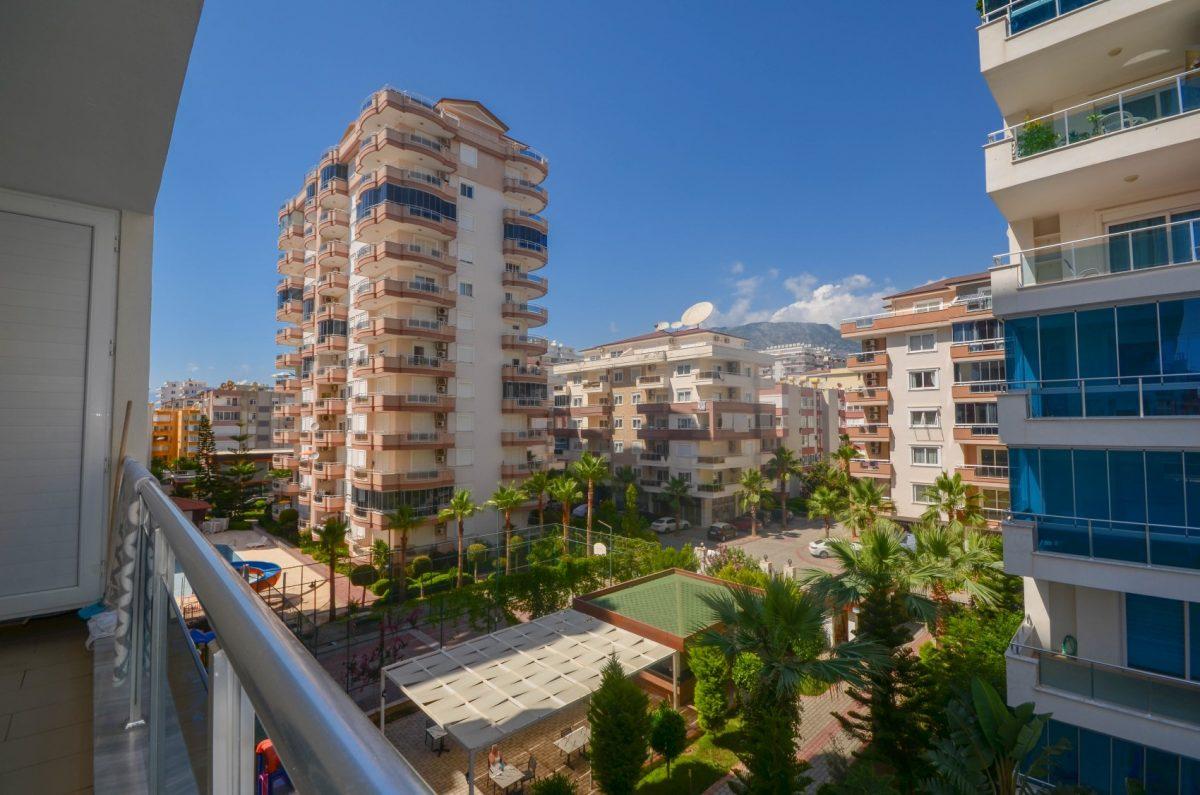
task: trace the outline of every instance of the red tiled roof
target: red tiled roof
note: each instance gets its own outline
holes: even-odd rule
[[[171,496],[172,501],[184,512],[191,512],[201,510],[209,510],[212,506],[205,501],[177,496]]]
[[[705,328],[690,328],[673,331],[669,330],[656,331],[632,337],[604,343],[588,347],[582,350],[590,350],[635,342],[645,341],[662,338],[675,338],[700,333],[707,333],[739,339],[746,339],[737,335]]]
[[[990,274],[986,271],[977,273],[950,277],[925,284],[908,290],[885,296],[885,300],[943,290],[957,285],[979,281],[985,281],[990,279]]]

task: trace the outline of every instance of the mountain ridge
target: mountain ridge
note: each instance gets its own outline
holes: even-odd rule
[[[802,343],[823,347],[842,353],[854,352],[858,348],[848,341],[843,339],[836,328],[828,324],[812,322],[784,321],[763,321],[732,326],[715,328],[712,330],[744,338],[748,341],[748,347],[758,350],[774,345]]]

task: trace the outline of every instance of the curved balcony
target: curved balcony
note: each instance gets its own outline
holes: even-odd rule
[[[328,180],[320,186],[316,195],[316,201],[321,208],[329,209],[348,210],[350,203],[348,180],[339,177],[335,177]]]
[[[316,400],[312,405],[312,411],[314,415],[336,415],[345,414],[347,403],[345,399],[338,397],[327,397]]]
[[[549,440],[548,431],[544,429],[525,429],[527,430],[501,431],[501,445],[506,446],[516,446],[521,447],[538,446],[548,444]]]
[[[397,168],[414,167],[435,171],[453,171],[456,167],[456,161],[449,147],[434,138],[389,127],[361,136],[355,171],[360,174],[371,172],[389,165]]]
[[[312,473],[315,478],[323,480],[335,480],[345,477],[346,469],[344,462],[313,460],[310,467]]]
[[[545,179],[548,174],[548,160],[543,154],[532,148],[517,145],[510,149],[506,165],[520,174],[522,178],[537,183]]]
[[[390,183],[419,190],[427,193],[433,192],[452,202],[457,201],[457,192],[446,179],[438,174],[395,166],[384,166],[361,175],[355,183],[354,188],[356,194]]]
[[[315,256],[315,263],[324,270],[341,270],[345,268],[349,260],[349,247],[347,243],[341,240],[327,240],[322,243]]]
[[[331,302],[323,305],[317,309],[312,316],[312,320],[316,322],[333,320],[338,321],[343,321],[347,320],[348,314],[348,309],[347,305],[343,303]]]
[[[953,426],[953,438],[960,443],[981,444],[989,444],[993,445],[999,442],[998,428],[997,424],[964,424]]]
[[[525,414],[543,416],[549,413],[549,403],[547,399],[524,397],[526,398],[507,398],[501,400],[501,408],[503,413]]]
[[[347,383],[348,373],[346,367],[336,366],[320,368],[312,374],[312,379],[314,384],[333,384],[338,385]]]
[[[305,405],[297,402],[292,403],[281,403],[275,404],[272,408],[273,415],[277,417],[300,417],[304,412]]]
[[[348,339],[346,335],[334,334],[326,335],[313,345],[312,352],[317,355],[324,354],[345,353],[348,348]]]
[[[315,196],[305,198],[303,206],[304,221],[310,224],[316,222],[321,208],[318,204]]]
[[[304,247],[304,226],[299,223],[293,223],[281,228],[278,240],[278,248],[285,251],[301,251]]]
[[[384,450],[405,450],[446,448],[453,445],[453,436],[443,431],[425,431],[421,432],[398,432],[394,433],[358,432],[351,434],[351,444],[355,449],[379,451]]]
[[[544,337],[516,334],[501,334],[501,346],[505,349],[522,351],[539,355],[545,354],[548,349],[548,339]]]
[[[298,251],[287,251],[279,254],[276,268],[278,273],[287,276],[301,276],[307,264],[303,253]]]
[[[278,330],[275,335],[275,343],[278,345],[287,345],[298,346],[302,344],[303,339],[303,335],[300,329],[295,326],[288,326]]]
[[[535,242],[505,238],[503,242],[503,254],[507,259],[524,265],[529,269],[537,269],[543,267],[548,262],[548,255],[547,246]]]
[[[517,381],[541,383],[546,383],[548,376],[548,371],[542,368],[534,366],[505,364],[501,368],[501,379],[507,381]]]
[[[300,378],[296,377],[281,379],[277,380],[275,386],[276,391],[287,393],[298,393],[302,387]]]
[[[323,241],[330,240],[346,240],[349,235],[349,229],[350,217],[348,211],[333,209],[322,209],[316,224],[317,233]]]
[[[304,279],[300,276],[289,275],[282,278],[276,283],[276,294],[288,290],[304,290]]]
[[[363,242],[372,244],[381,242],[387,237],[401,233],[431,235],[447,240],[455,236],[457,228],[456,221],[441,214],[425,208],[393,202],[382,202],[358,215],[356,231],[357,238]]]
[[[423,375],[437,377],[449,377],[454,375],[455,369],[454,363],[440,358],[414,355],[385,355],[377,354],[361,358],[355,361],[355,378],[369,378],[390,375]]]
[[[335,298],[339,298],[345,295],[348,289],[348,282],[349,278],[347,274],[338,272],[331,272],[323,275],[317,282],[315,286],[315,291],[317,295]]]
[[[890,479],[893,473],[892,463],[888,460],[860,459],[854,459],[849,462],[849,470],[851,475],[857,477],[866,477],[878,479]]]
[[[281,479],[276,479],[272,481],[272,492],[278,497],[290,497],[297,496],[300,492],[300,485],[298,482]]]
[[[424,305],[447,308],[456,305],[457,295],[446,288],[427,282],[414,280],[406,281],[384,277],[357,285],[354,291],[355,308],[372,310],[379,309],[393,302],[404,300],[413,301]]]
[[[382,413],[402,411],[409,411],[439,413],[448,413],[455,409],[455,398],[445,394],[362,394],[353,397],[353,412],[358,413]]]
[[[277,321],[295,323],[301,321],[303,314],[303,307],[301,301],[297,300],[289,300],[279,305],[276,311],[276,316]]]
[[[372,133],[389,126],[401,124],[433,134],[450,134],[457,125],[442,114],[433,100],[411,92],[389,88],[385,88],[375,92],[363,102],[358,119],[359,128],[365,133]]]
[[[355,486],[379,490],[400,490],[406,488],[429,488],[453,485],[455,481],[454,471],[446,467],[438,467],[426,470],[416,470],[400,472],[389,472],[378,469],[354,467],[352,471],[352,479]]]
[[[446,323],[429,320],[409,318],[382,317],[359,320],[352,329],[355,343],[374,343],[403,338],[411,338],[447,342],[453,342],[455,338],[455,328]]]
[[[323,492],[315,491],[312,495],[312,506],[314,511],[335,512],[340,512],[344,510],[345,506],[345,495],[325,493]]]
[[[318,449],[331,449],[344,446],[346,442],[346,432],[341,430],[328,430],[322,429],[312,431],[312,444]]]
[[[447,273],[455,273],[456,265],[445,251],[420,244],[386,241],[361,248],[356,253],[354,259],[354,269],[357,274],[371,278],[378,277],[394,267],[403,265],[436,272]]]
[[[318,238],[315,224],[310,223],[306,223],[303,228],[303,247],[306,251],[315,252],[318,247]]]
[[[518,271],[505,271],[502,277],[502,285],[512,289],[520,289],[528,291],[526,294],[532,297],[542,297],[548,292],[548,283],[545,278]]]
[[[537,213],[519,209],[505,209],[503,213],[503,220],[510,223],[518,224],[536,229],[544,233],[548,233],[548,223],[546,218]]]
[[[502,190],[505,200],[528,212],[538,213],[544,210],[548,203],[548,191],[541,185],[525,179],[509,177],[504,177]]]
[[[292,352],[275,355],[275,369],[290,369],[299,367],[301,364],[301,358],[300,353]]]
[[[290,469],[294,470],[298,469],[298,457],[292,453],[277,453],[272,455],[272,468],[277,469]]]
[[[848,405],[865,406],[869,405],[876,406],[887,406],[889,399],[888,389],[884,387],[862,387],[845,391],[845,398]]]
[[[547,310],[543,307],[531,304],[514,302],[505,302],[502,306],[502,316],[507,319],[520,319],[535,325],[542,325],[547,322],[548,314]]]

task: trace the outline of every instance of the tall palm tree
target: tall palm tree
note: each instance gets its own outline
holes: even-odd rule
[[[329,574],[329,620],[333,621],[336,617],[336,566],[343,554],[347,552],[346,539],[348,528],[347,522],[339,517],[331,515],[317,531],[318,548],[327,559]]]
[[[787,494],[789,478],[802,474],[803,468],[800,461],[793,452],[786,447],[781,445],[774,453],[767,463],[767,472],[778,482],[779,492],[779,503],[782,512],[781,519],[781,529],[786,533],[788,520]]]
[[[739,480],[739,491],[737,495],[738,504],[740,509],[749,511],[751,518],[751,535],[758,536],[758,509],[770,504],[770,486],[761,471],[751,468],[742,471]]]
[[[841,519],[851,530],[853,539],[857,539],[859,534],[874,526],[882,514],[889,512],[893,505],[873,479],[851,479],[845,507]]]
[[[684,500],[689,496],[691,489],[691,484],[681,476],[676,475],[668,480],[663,486],[664,494],[670,498],[675,508],[676,518],[676,528],[679,529],[682,521],[682,509]]]
[[[981,495],[975,488],[963,482],[960,474],[949,475],[944,471],[938,475],[930,489],[925,492],[931,502],[922,518],[941,520],[944,514],[945,521],[971,527],[980,527],[987,524],[981,506]]]
[[[506,487],[500,483],[486,504],[498,511],[502,516],[504,525],[505,543],[505,572],[509,572],[511,568],[511,546],[512,528],[511,517],[512,511],[518,509],[528,501],[528,497],[522,488],[515,483]]]
[[[545,524],[544,509],[548,486],[552,478],[549,472],[545,470],[536,470],[523,481],[523,488],[529,498],[535,500],[539,526]]]
[[[551,498],[560,503],[562,514],[562,538],[564,546],[564,553],[569,554],[569,541],[570,513],[574,502],[582,500],[583,495],[578,482],[570,475],[565,473],[552,479],[547,489]]]
[[[846,508],[846,500],[844,496],[834,489],[824,486],[819,486],[812,494],[806,502],[806,508],[809,518],[822,520],[824,524],[824,536],[828,539],[833,520],[840,516]]]
[[[387,515],[388,541],[393,550],[393,562],[395,558],[395,550],[399,551],[399,564],[397,568],[394,563],[389,575],[392,580],[393,592],[396,596],[396,603],[403,603],[407,598],[407,584],[406,580],[407,572],[407,550],[409,535],[412,530],[419,526],[422,520],[410,505],[401,505]],[[393,541],[393,532],[398,532],[400,536],[400,542],[398,548]]]
[[[995,540],[955,522],[945,525],[930,519],[925,519],[913,529],[915,548],[912,554],[917,561],[942,569],[942,574],[931,583],[930,597],[939,607],[939,613],[933,627],[934,636],[941,634],[946,613],[951,606],[950,593],[963,590],[978,604],[993,605],[1000,596],[987,579],[988,574],[1003,570],[1002,561]]]
[[[840,436],[840,444],[838,448],[831,453],[831,458],[835,460],[839,463],[844,477],[848,478],[849,474],[850,462],[855,459],[863,457],[863,453],[851,443],[848,435],[844,434]]]
[[[586,502],[587,506],[585,539],[586,547],[585,555],[591,555],[592,543],[593,515],[595,492],[595,486],[599,483],[603,483],[609,475],[609,463],[606,458],[585,451],[577,461],[573,463],[571,469],[572,473],[577,479],[586,484]]]
[[[465,520],[479,512],[482,508],[473,502],[471,492],[464,489],[455,492],[447,506],[439,512],[438,517],[441,522],[455,520],[457,525],[457,564],[456,587],[461,588],[464,565],[464,530]]]
[[[392,550],[388,542],[382,539],[376,539],[372,544],[370,550],[370,557],[371,563],[380,573],[382,577],[384,572],[388,572],[392,556]]]
[[[781,578],[772,578],[763,589],[731,588],[724,593],[706,594],[701,597],[717,616],[719,629],[709,630],[697,637],[696,644],[719,649],[731,667],[739,660],[756,657],[762,672],[744,696],[748,750],[746,761],[747,773],[739,776],[749,792],[800,792],[801,772],[796,763],[795,737],[800,725],[799,685],[807,680],[861,684],[864,663],[882,658],[882,651],[876,643],[860,641],[842,643],[828,650],[824,632],[825,607],[820,599]]]
[[[629,485],[636,485],[638,478],[638,473],[632,466],[622,466],[614,469],[611,478],[615,486],[615,490],[624,495]]]

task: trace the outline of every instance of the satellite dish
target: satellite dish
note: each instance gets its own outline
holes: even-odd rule
[[[662,321],[655,324],[655,331],[662,331],[668,329],[671,325],[669,321]]]
[[[683,321],[676,321],[671,323],[670,324],[670,329],[680,329],[683,325]]]
[[[710,302],[706,301],[702,301],[693,305],[683,312],[681,318],[680,325],[698,326],[711,316],[715,306]]]

